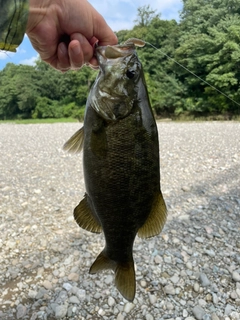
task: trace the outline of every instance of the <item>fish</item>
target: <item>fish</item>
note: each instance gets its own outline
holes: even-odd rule
[[[86,192],[83,198],[74,210],[74,217],[79,227],[94,233],[104,233],[105,241],[105,247],[93,263],[89,271],[91,275],[106,269],[114,270],[116,288],[126,300],[133,301],[136,293],[135,269],[133,255],[133,246],[136,235],[142,238],[148,238],[159,234],[164,226],[167,216],[167,210],[160,186],[160,169],[158,132],[157,127],[150,103],[143,71],[142,65],[137,55],[136,46],[144,43],[137,39],[132,39],[123,44],[95,47],[95,55],[98,61],[100,70],[93,85],[90,90],[87,100],[84,118],[84,125],[64,144],[64,149],[70,152],[79,152],[83,149],[83,168]]]

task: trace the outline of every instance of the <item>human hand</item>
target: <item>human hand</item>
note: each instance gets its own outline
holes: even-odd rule
[[[62,71],[81,68],[86,62],[93,66],[97,66],[97,60],[93,57],[94,49],[94,44],[98,41],[99,45],[112,45],[117,44],[117,37],[106,23],[102,16],[93,8],[87,0],[29,0],[29,17],[26,32],[34,48],[40,55],[41,59],[54,67]]]

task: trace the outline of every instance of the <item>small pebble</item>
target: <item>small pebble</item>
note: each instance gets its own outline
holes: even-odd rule
[[[220,320],[216,313],[212,313],[211,316],[211,320]]]
[[[201,273],[199,277],[200,282],[203,287],[206,287],[210,285],[211,283],[208,278],[206,274],[205,273]]]
[[[240,313],[239,313],[235,311],[234,311],[230,313],[230,316],[231,320],[240,320]]]
[[[67,313],[68,309],[68,304],[63,304],[65,305],[60,305],[56,307],[55,312],[55,318],[57,319],[61,319],[65,317]]]
[[[154,317],[150,314],[146,314],[145,319],[148,320],[154,320]]]
[[[188,317],[188,311],[185,309],[183,309],[183,316],[184,318]]]
[[[194,286],[193,288],[195,292],[199,292],[200,287],[198,283],[196,282],[195,281]]]
[[[75,296],[71,296],[69,299],[69,302],[75,304],[80,304],[80,303],[79,299]]]
[[[113,297],[109,297],[108,300],[108,305],[111,307],[116,303],[114,298]]]
[[[174,309],[174,305],[170,302],[166,302],[166,309],[169,310],[173,310]]]
[[[205,240],[201,237],[196,237],[195,240],[196,242],[203,243],[204,241]]]
[[[113,276],[112,275],[108,275],[105,279],[104,282],[108,285],[112,283],[113,281]]]
[[[34,299],[35,299],[38,293],[36,292],[38,291],[30,290],[29,289],[28,296],[29,298]]]
[[[72,289],[72,285],[68,283],[64,283],[63,286],[64,289],[68,291],[70,291]]]
[[[150,293],[149,298],[151,304],[155,304],[157,300],[157,297],[154,295],[151,294]]]
[[[27,310],[26,306],[25,306],[21,304],[17,306],[17,319],[21,319],[25,317]]]
[[[219,300],[217,295],[218,294],[212,293],[212,300],[215,305],[217,305]]]
[[[140,283],[143,288],[145,288],[147,286],[147,282],[145,280],[141,280]]]
[[[233,311],[234,311],[235,308],[231,305],[229,304],[227,304],[225,308],[225,310],[224,314],[227,316]]]
[[[240,282],[240,274],[236,271],[235,270],[232,274],[232,277],[234,281],[239,282]]]
[[[52,289],[52,283],[50,281],[46,280],[43,282],[43,287],[44,285],[45,289],[50,290]]]
[[[179,277],[176,275],[175,275],[169,279],[175,284],[177,284],[179,280]]]
[[[86,295],[86,291],[83,289],[76,288],[78,289],[75,291],[75,293],[79,300],[83,301],[84,299],[85,301]]]
[[[192,264],[189,260],[186,264],[186,267],[190,270],[192,270],[193,266],[192,268]]]
[[[172,258],[169,256],[164,256],[164,262],[168,264],[172,263]]]
[[[238,298],[237,292],[236,291],[232,291],[230,294],[231,299],[235,300],[236,299]]]
[[[164,292],[168,295],[175,295],[176,291],[175,293],[175,287],[174,289],[173,285],[170,284],[170,285],[165,286],[164,288]]]
[[[205,315],[205,311],[201,306],[197,305],[196,305],[193,309],[192,311],[197,320],[202,320],[204,315]]]
[[[207,302],[203,299],[199,299],[198,302],[199,306],[204,307],[206,306]]]
[[[161,257],[158,255],[157,254],[154,258],[155,263],[157,264],[161,264],[163,261],[162,257]]]
[[[116,320],[124,320],[124,315],[123,317],[122,313],[119,313]]]
[[[124,307],[123,311],[127,313],[129,313],[135,306],[135,304],[128,302],[127,302]]]
[[[68,280],[75,282],[78,282],[79,280],[79,274],[75,273],[70,273],[68,276]]]

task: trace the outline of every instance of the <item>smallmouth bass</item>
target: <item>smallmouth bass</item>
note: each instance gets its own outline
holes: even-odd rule
[[[135,237],[148,238],[160,233],[166,220],[167,211],[160,187],[159,147],[157,127],[150,104],[142,67],[134,46],[139,44],[134,38],[122,45],[96,47],[95,53],[99,63],[100,71],[90,91],[87,101],[84,120],[84,127],[77,131],[64,145],[64,149],[74,153],[83,150],[83,162],[86,191],[84,198],[74,210],[74,217],[79,226],[91,232],[98,233],[103,231],[105,238],[105,247],[90,268],[90,273],[94,274],[105,269],[112,269],[115,273],[115,284],[122,296],[128,300],[133,301],[136,289],[134,263],[132,251]]]

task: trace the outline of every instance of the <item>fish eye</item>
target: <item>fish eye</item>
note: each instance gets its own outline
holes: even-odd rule
[[[126,73],[126,75],[129,79],[133,79],[133,77],[134,77],[136,72],[134,72],[136,71],[132,69],[128,69]]]

